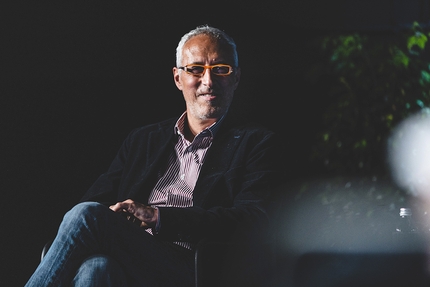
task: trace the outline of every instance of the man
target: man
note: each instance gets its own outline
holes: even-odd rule
[[[180,117],[135,129],[129,134],[107,172],[100,176],[78,204],[65,215],[50,249],[28,282],[26,286],[69,286],[72,281],[75,286],[194,286],[194,248],[196,243],[203,239],[227,240],[252,229],[261,231],[268,223],[267,199],[279,178],[276,164],[280,151],[276,149],[274,133],[262,127],[246,122],[236,121],[229,109],[240,78],[240,72],[235,42],[221,30],[207,26],[200,26],[183,36],[177,48],[177,67],[173,68],[174,83],[183,94],[186,104],[186,110]]]

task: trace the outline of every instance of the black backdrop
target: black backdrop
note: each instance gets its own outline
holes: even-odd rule
[[[277,1],[212,1],[205,4],[193,1],[18,1],[1,4],[2,20],[7,20],[0,28],[2,35],[2,72],[0,92],[0,175],[2,244],[0,248],[2,286],[23,286],[37,265],[44,242],[52,237],[64,213],[78,200],[99,174],[105,171],[124,138],[133,128],[179,114],[184,110],[182,96],[174,85],[171,70],[175,63],[175,49],[181,35],[200,24],[208,24],[220,27],[237,40],[242,76],[241,83],[237,92],[235,105],[243,112],[256,116],[260,121],[284,135],[284,147],[291,156],[287,164],[298,177],[311,169],[307,164],[308,151],[313,139],[314,123],[318,119],[324,100],[318,87],[310,87],[304,79],[304,73],[317,54],[308,46],[316,35],[326,29],[342,26],[349,18],[338,11],[345,1],[309,1]]]

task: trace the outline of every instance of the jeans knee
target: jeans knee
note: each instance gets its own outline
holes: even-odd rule
[[[77,226],[82,224],[86,226],[91,222],[97,222],[97,218],[101,218],[101,214],[108,210],[106,206],[96,202],[83,202],[76,205],[72,208],[65,214],[63,219],[62,224],[67,226],[70,225]]]
[[[91,215],[95,215],[101,211],[98,210],[103,209],[107,207],[97,202],[83,202],[77,204],[65,214],[65,218],[72,218],[76,217],[78,218],[82,218],[82,216]]]

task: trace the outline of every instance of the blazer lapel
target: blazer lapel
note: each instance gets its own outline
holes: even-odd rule
[[[141,151],[146,153],[143,158],[147,161],[143,166],[139,179],[133,187],[130,193],[131,197],[141,202],[146,203],[149,195],[152,189],[155,185],[158,178],[158,173],[163,165],[166,164],[168,156],[173,149],[173,138],[174,134],[172,125],[167,129],[161,129],[150,133],[146,151]]]
[[[213,143],[209,150],[204,164],[201,171],[194,190],[193,197],[194,205],[199,206],[203,205],[203,200],[208,197],[208,193],[212,192],[213,187],[220,179],[222,175],[226,172],[243,137],[244,131],[241,130],[234,129],[222,134],[218,133]]]

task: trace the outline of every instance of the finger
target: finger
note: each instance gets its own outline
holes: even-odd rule
[[[126,205],[124,202],[118,202],[114,205],[111,205],[109,208],[115,212],[121,212],[125,209],[127,209],[127,206],[123,206]]]

